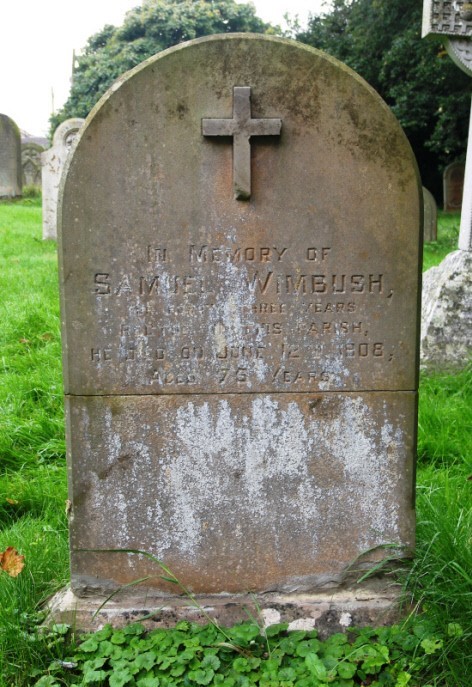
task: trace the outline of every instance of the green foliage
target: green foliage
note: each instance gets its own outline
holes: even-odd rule
[[[432,191],[439,201],[441,191],[441,171],[448,162],[465,157],[470,105],[470,78],[460,71],[446,54],[440,38],[421,39],[422,2],[417,0],[335,0],[327,13],[312,18],[306,31],[298,33],[297,38],[336,57],[350,66],[368,81],[388,103],[404,128],[418,161],[424,185]]]
[[[52,131],[68,117],[85,117],[115,79],[122,74],[154,54],[181,42],[216,33],[243,32],[265,33],[274,31],[271,26],[257,18],[253,4],[238,3],[233,0],[147,0],[142,5],[127,13],[124,24],[117,28],[108,25],[88,40],[83,54],[77,60],[70,96],[63,108],[51,118]]]
[[[418,458],[420,466],[434,465],[439,467],[456,465],[472,473],[472,365],[452,375],[440,374],[422,375],[420,387],[418,434]]]
[[[455,624],[453,634],[439,635],[423,621],[377,629],[368,628],[351,631],[348,635],[336,634],[323,641],[319,640],[316,631],[287,632],[287,625],[280,625],[265,632],[256,625],[247,623],[225,629],[225,634],[214,624],[203,626],[181,621],[174,629],[159,629],[147,633],[141,624],[132,624],[121,630],[113,630],[109,624],[96,633],[85,636],[66,664],[75,668],[66,670],[60,662],[52,663],[48,675],[44,675],[35,683],[36,687],[58,687],[62,684],[142,687],[161,685],[168,687],[207,685],[278,687],[354,687],[365,683],[373,687],[409,685],[413,687],[425,686],[428,679],[435,681],[437,656],[447,650],[463,629]],[[224,640],[228,634],[234,639],[233,645]],[[251,637],[250,642],[244,641],[244,637]]]
[[[438,232],[437,241],[425,243],[423,251],[423,272],[433,266],[439,265],[442,260],[452,251],[457,250],[460,224],[460,217],[459,213],[447,213],[439,211],[438,216]]]

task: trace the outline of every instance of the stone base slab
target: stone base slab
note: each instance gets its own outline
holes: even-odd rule
[[[118,628],[133,622],[142,622],[148,629],[173,627],[181,619],[203,624],[214,621],[223,626],[230,626],[243,621],[253,620],[262,627],[278,623],[289,623],[289,630],[318,630],[321,638],[344,631],[349,627],[380,626],[395,623],[403,613],[399,603],[401,587],[390,583],[389,586],[379,584],[354,590],[333,590],[314,595],[290,594],[218,595],[197,597],[198,608],[186,597],[158,597],[143,592],[121,592],[102,606],[107,597],[78,598],[69,587],[60,591],[47,603],[50,613],[46,623],[68,623],[80,631],[96,631],[108,623]]]

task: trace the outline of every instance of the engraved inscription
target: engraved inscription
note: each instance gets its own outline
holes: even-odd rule
[[[89,364],[100,366],[113,362],[124,366],[132,377],[134,368],[139,369],[149,386],[169,390],[191,386],[204,390],[206,385],[216,382],[222,392],[233,389],[249,390],[262,383],[279,390],[290,389],[307,390],[341,385],[350,374],[350,366],[394,361],[400,350],[385,342],[378,324],[388,315],[388,307],[395,298],[389,275],[380,270],[361,270],[350,273],[337,269],[339,261],[331,245],[227,244],[195,243],[145,246],[139,268],[134,262],[123,274],[110,267],[95,270],[90,285],[99,309],[116,300],[128,315],[108,333],[106,340],[91,342]],[[203,316],[206,322],[203,330],[196,326]],[[359,376],[353,375],[354,387]]]

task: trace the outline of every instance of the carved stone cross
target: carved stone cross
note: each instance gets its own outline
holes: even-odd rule
[[[446,50],[453,61],[468,75],[472,77],[472,3],[464,0],[424,0],[423,9],[423,26],[422,33],[423,37],[430,35],[440,35],[446,38]],[[471,112],[466,162],[459,242],[458,246],[461,250],[472,251],[472,109]]]
[[[248,200],[251,195],[251,154],[250,137],[255,136],[276,136],[280,135],[282,123],[281,119],[274,118],[258,119],[252,119],[250,99],[251,87],[233,87],[233,119],[202,119],[202,132],[204,136],[225,136],[233,138],[233,182],[235,198],[239,200]]]

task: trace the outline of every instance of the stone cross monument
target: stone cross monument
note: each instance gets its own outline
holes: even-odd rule
[[[423,281],[423,294],[421,348],[422,363],[427,367],[459,367],[465,365],[472,353],[472,280],[471,276],[472,260],[472,116],[470,121],[459,239],[459,251],[449,254],[441,264],[425,273]],[[424,0],[422,36],[437,35],[445,37],[446,48],[451,58],[466,74],[472,76],[472,3],[461,0]]]
[[[446,49],[451,58],[467,75],[472,76],[472,3],[459,0],[452,2],[444,0],[425,0],[424,4],[422,36],[437,35],[444,36],[446,40]],[[461,225],[459,241],[459,249],[468,251],[472,250],[472,151],[471,147],[472,133],[472,118],[469,130],[467,157],[461,218]]]

